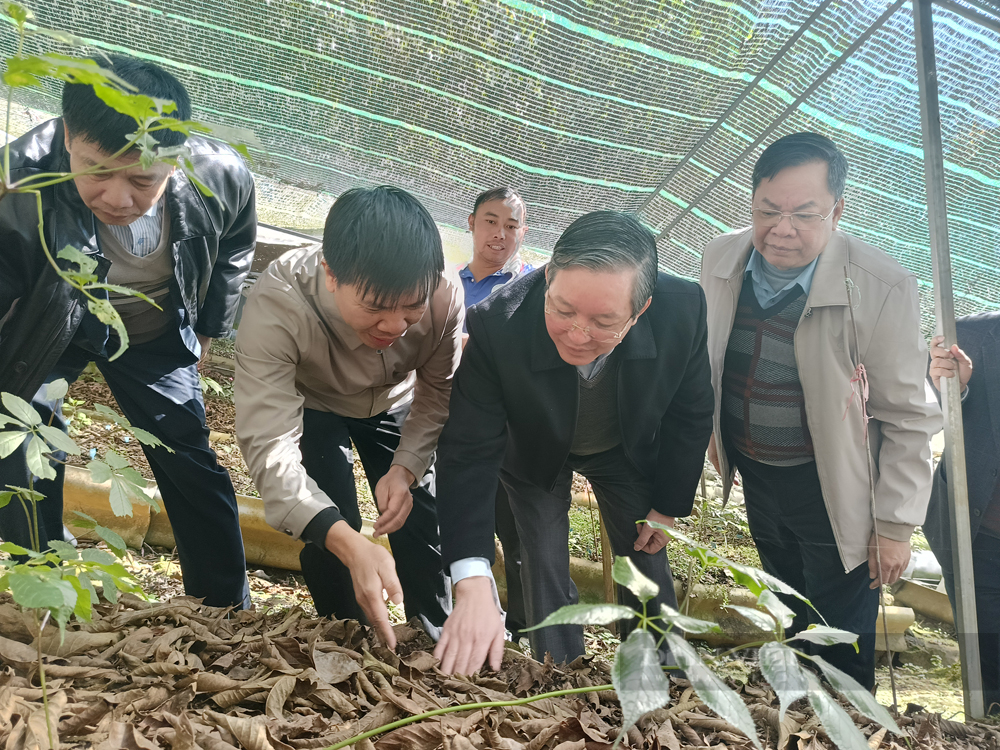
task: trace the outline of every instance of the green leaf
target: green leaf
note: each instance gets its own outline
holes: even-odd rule
[[[216,395],[220,395],[224,392],[222,386],[215,380],[206,376],[200,376],[200,384],[202,392],[206,393],[210,390]]]
[[[626,605],[606,604],[577,604],[564,606],[552,613],[537,625],[526,629],[522,632],[530,631],[550,626],[571,624],[580,625],[605,625],[623,619],[630,619],[639,615]]]
[[[45,400],[50,401],[57,401],[64,398],[67,394],[69,385],[65,379],[60,378],[51,382],[46,386],[45,395]]]
[[[0,543],[0,552],[5,552],[12,555],[18,555],[22,556],[27,555],[29,551],[25,548],[10,542]]]
[[[107,406],[103,404],[94,404],[94,411],[119,425],[127,425],[129,421]]]
[[[115,554],[119,558],[124,557],[126,550],[126,544],[121,536],[113,530],[101,525],[95,525],[95,531],[100,539],[102,539]]]
[[[772,642],[763,645],[759,652],[759,664],[763,675],[774,689],[780,700],[779,721],[783,719],[788,706],[806,695],[808,684],[795,652],[785,644]]]
[[[756,609],[752,608],[735,605],[727,605],[726,608],[737,612],[752,623],[756,627],[761,630],[772,633],[775,631],[776,627],[774,620],[766,614]]]
[[[98,571],[97,575],[102,584],[102,592],[104,596],[112,605],[117,604],[117,596],[118,590],[114,578],[103,571]]]
[[[144,445],[151,447],[162,447],[170,453],[175,452],[167,446],[158,438],[147,431],[137,427],[130,425],[126,429]]]
[[[666,706],[670,701],[669,681],[662,671],[654,638],[647,630],[635,629],[619,647],[612,668],[612,681],[622,709],[622,723],[623,733],[634,724],[645,713]]]
[[[764,607],[784,629],[790,628],[795,616],[794,611],[787,606],[770,590],[764,590],[758,597],[758,605]]]
[[[111,326],[118,335],[120,343],[119,349],[107,359],[110,361],[117,359],[128,347],[129,338],[123,322],[119,314],[109,300],[101,299],[90,299],[88,302],[88,309],[101,321]]]
[[[661,616],[664,621],[689,633],[696,634],[700,634],[722,632],[721,627],[716,623],[695,618],[684,615],[666,605],[661,603]]]
[[[78,619],[88,622],[92,619],[92,607],[94,602],[96,602],[96,592],[88,580],[85,585],[75,576],[69,575],[64,577],[64,580],[68,580],[76,593],[76,602],[74,608],[74,613]]]
[[[830,684],[863,714],[898,735],[903,734],[889,711],[877,701],[873,695],[852,677],[835,667],[819,656],[811,656],[811,660],[819,665]]]
[[[110,467],[115,470],[121,470],[130,466],[129,460],[125,457],[113,450],[107,450],[105,454],[105,460]]]
[[[58,569],[42,566],[26,571],[16,568],[11,570],[9,574],[10,589],[15,601],[23,607],[28,609],[39,608],[54,610],[64,607],[74,608],[76,601],[76,593],[72,585],[60,578]]]
[[[22,24],[26,21],[34,19],[34,14],[29,9],[15,2],[5,2],[3,7],[4,13],[14,20],[17,24]]]
[[[49,546],[58,556],[60,560],[65,561],[78,559],[77,549],[70,543],[60,540],[49,540]]]
[[[802,631],[790,640],[802,640],[825,646],[850,643],[855,645],[855,650],[858,650],[856,643],[858,636],[850,632],[822,625],[810,625],[808,629]]]
[[[113,475],[112,469],[105,462],[98,460],[93,460],[87,463],[86,467],[90,472],[92,481],[98,484],[102,484],[111,480]],[[85,526],[81,526],[81,528],[94,528]]]
[[[703,702],[721,718],[727,721],[746,735],[759,750],[761,746],[756,734],[753,721],[746,706],[736,693],[709,669],[692,646],[680,636],[673,633],[667,633],[665,637],[673,655],[679,666],[685,670],[688,679]]]
[[[655,597],[659,592],[658,585],[641,573],[629,557],[620,556],[615,558],[612,570],[612,576],[615,582],[630,590],[641,602],[645,602]]]
[[[97,289],[102,289],[119,294],[138,298],[148,303],[156,309],[162,310],[162,308],[152,299],[145,294],[125,286],[105,283],[86,284],[86,290],[91,291]]]
[[[32,433],[27,431],[8,431],[0,433],[0,459],[5,458],[12,454]]]
[[[7,490],[3,491],[0,491],[0,508],[6,507],[17,493],[14,491]]]
[[[84,561],[102,566],[110,565],[116,562],[115,557],[106,551],[95,548],[87,548],[81,551],[80,559]]]
[[[812,607],[811,603],[808,599],[793,588],[776,577],[760,569],[726,560],[725,567],[732,573],[735,582],[748,588],[758,597],[767,589],[795,597]]]
[[[94,258],[84,253],[71,245],[67,245],[57,253],[57,257],[68,261],[78,267],[80,276],[91,277],[96,281],[97,277],[94,273],[98,264]]]
[[[147,118],[159,114],[152,98],[142,94],[128,93],[107,85],[98,85],[93,87],[95,95],[108,106],[120,113],[133,118],[141,125]]]
[[[824,729],[839,750],[869,750],[867,740],[844,709],[832,698],[825,691],[815,676],[809,673],[805,673],[809,683],[808,699],[810,704],[820,719]]]
[[[121,517],[125,516],[130,517],[133,515],[132,495],[129,484],[121,480],[118,476],[112,477],[112,486],[109,495],[110,505],[113,512],[116,516]]]
[[[47,456],[49,449],[46,443],[37,435],[32,435],[26,451],[26,461],[28,469],[36,476],[43,479],[55,479],[57,475],[55,469],[51,464]]]
[[[39,27],[27,33],[30,35],[41,35],[46,36],[60,43],[72,46],[83,46],[85,43],[83,39],[72,34],[61,30],[49,29]]]
[[[63,451],[72,455],[78,455],[82,452],[78,445],[64,432],[58,428],[43,424],[39,424],[36,428],[41,435],[52,449],[54,451]]]
[[[3,405],[11,415],[26,427],[32,427],[41,423],[42,419],[38,413],[28,402],[13,394],[4,391],[0,397]]]
[[[94,518],[80,511],[74,511],[75,515],[79,517],[78,519],[73,521],[73,525],[82,529],[95,529],[98,524]],[[93,480],[93,474],[91,480],[96,481],[98,480]]]

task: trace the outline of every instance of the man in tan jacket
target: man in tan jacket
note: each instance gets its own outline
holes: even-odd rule
[[[245,308],[237,339],[235,392],[237,438],[272,526],[307,543],[300,556],[303,573],[320,615],[369,620],[391,646],[396,645],[382,593],[405,606],[407,617],[418,617],[435,639],[451,608],[450,583],[442,569],[434,493],[433,453],[447,414],[452,378],[460,357],[464,311],[461,290],[445,275],[440,235],[429,213],[413,196],[395,187],[349,190],[336,201],[327,218],[322,245],[291,251],[272,263],[256,283]],[[352,442],[361,460],[380,513],[374,534],[388,534],[399,568],[385,549],[364,539],[354,479]]]
[[[764,151],[753,170],[752,227],[713,239],[704,252],[700,279],[708,301],[709,348],[716,402],[714,433],[708,453],[723,479],[727,499],[738,468],[742,477],[748,520],[764,568],[806,595],[829,625],[859,634],[859,655],[851,644],[822,648],[819,653],[870,689],[874,684],[874,637],[880,583],[893,583],[907,566],[911,533],[924,519],[931,486],[930,437],[941,428],[940,411],[925,389],[927,350],[921,332],[916,278],[885,253],[837,229],[844,207],[847,160],[829,139],[812,133],[797,133],[778,140]],[[787,599],[796,616],[793,632],[821,619],[797,599]],[[871,450],[875,497],[870,491],[868,460],[864,444],[866,428]],[[868,384],[866,425],[863,381]]]

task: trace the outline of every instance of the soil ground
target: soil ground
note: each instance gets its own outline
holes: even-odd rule
[[[741,504],[731,503],[724,509],[718,499],[718,480],[710,473],[705,490],[710,499],[701,499],[695,515],[681,521],[681,529],[721,555],[749,565],[759,565]],[[930,670],[907,666],[896,666],[895,677],[900,709],[914,703],[947,719],[962,719],[961,684],[957,666],[940,666]],[[238,494],[257,495],[234,439],[235,411],[232,401],[232,373],[223,367],[207,367],[203,374],[219,385],[219,392],[206,392],[207,418],[214,440],[220,463],[230,471]],[[251,595],[258,611],[283,612],[294,606],[300,606],[307,615],[315,614],[300,574],[274,569],[250,570]],[[183,594],[174,552],[147,548],[131,553],[128,564],[150,596],[161,601]],[[90,450],[102,455],[109,447],[127,455],[137,469],[147,478],[153,478],[140,447],[134,440],[126,441],[118,431],[99,421],[80,415],[74,421],[75,437],[85,453],[76,463],[85,464]],[[595,561],[601,561],[600,524],[597,512],[575,506],[571,512],[571,554]],[[70,388],[69,397],[78,408],[88,410],[98,403],[119,410],[100,374],[90,370]],[[611,657],[618,639],[602,628],[588,628],[588,648],[599,657]],[[361,515],[373,519],[377,513],[359,463],[355,463]],[[915,630],[944,640],[955,636],[943,625],[923,620]],[[889,669],[883,665],[878,671],[878,696],[883,704],[891,703]],[[670,551],[677,579],[687,579],[686,558],[677,549]],[[740,660],[729,663],[733,678],[747,678],[753,668]],[[589,488],[581,476],[576,478],[574,490],[584,492]],[[721,574],[708,583],[729,584]],[[392,613],[396,622],[402,622],[402,613],[397,610]],[[226,346],[227,342],[216,342],[216,350]]]

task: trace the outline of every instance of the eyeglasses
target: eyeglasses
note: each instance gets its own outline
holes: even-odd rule
[[[594,328],[581,326],[575,321],[575,313],[563,312],[549,307],[547,297],[544,307],[545,314],[551,316],[555,323],[557,330],[561,333],[568,334],[577,328],[595,342],[608,343],[621,339],[634,321],[631,317],[618,333],[598,326]]]
[[[793,228],[797,230],[808,230],[816,228],[833,214],[837,207],[835,203],[834,208],[825,216],[818,213],[784,213],[780,211],[756,208],[751,211],[754,221],[764,227],[773,227],[778,225],[784,217],[788,217]]]

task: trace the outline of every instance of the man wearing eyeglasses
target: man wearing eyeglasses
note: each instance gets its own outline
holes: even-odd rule
[[[858,634],[859,654],[848,643],[815,650],[871,690],[874,684],[874,647],[880,585],[895,582],[908,564],[913,528],[923,522],[931,486],[930,437],[942,427],[939,409],[924,387],[928,351],[921,333],[916,277],[885,253],[836,228],[843,213],[847,161],[831,140],[811,132],[781,138],[764,151],[753,169],[752,227],[723,235],[709,244],[703,255],[701,280],[709,305],[709,345],[716,402],[714,432],[708,455],[724,480],[724,498],[728,498],[737,468],[742,476],[748,520],[764,569],[806,595],[819,614],[797,599],[785,597],[796,616],[791,633],[820,622]],[[870,442],[874,489],[870,490],[866,433]]]
[[[698,286],[658,271],[654,236],[632,215],[602,210],[576,219],[557,241],[550,264],[504,286],[468,312],[469,341],[454,380],[448,420],[439,441],[438,508],[444,564],[456,583],[456,603],[435,652],[445,673],[473,673],[487,660],[497,670],[502,656],[504,631],[490,572],[494,548],[494,497],[498,481],[506,488],[520,538],[526,621],[532,627],[558,608],[579,601],[569,570],[568,519],[572,473],[576,471],[591,480],[615,555],[629,556],[641,572],[659,585],[659,595],[647,605],[655,613],[661,604],[677,606],[662,532],[641,522],[648,520],[669,525],[690,512],[711,428],[713,401],[706,341],[705,298]],[[585,654],[582,626],[554,626],[527,633],[537,659],[549,653],[558,664]],[[622,603],[639,606],[633,594],[620,589]]]

